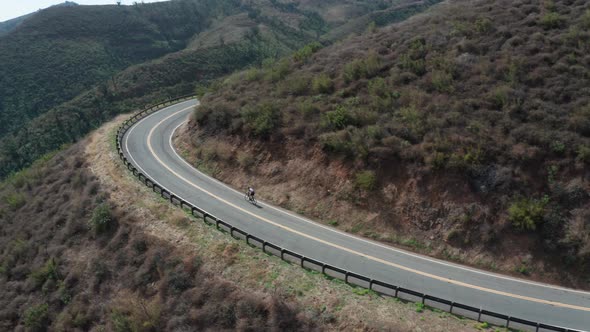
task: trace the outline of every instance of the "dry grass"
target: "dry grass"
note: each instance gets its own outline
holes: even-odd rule
[[[417,313],[413,304],[406,304],[371,294],[363,295],[354,294],[351,287],[340,282],[327,280],[322,276],[285,263],[275,257],[267,255],[207,226],[199,220],[188,226],[177,226],[174,218],[168,217],[177,214],[178,209],[165,202],[143,186],[125,170],[119,161],[111,145],[112,136],[118,122],[114,121],[103,127],[91,136],[86,152],[93,172],[105,189],[110,192],[112,201],[116,202],[120,209],[137,216],[137,221],[134,225],[150,235],[172,244],[179,250],[188,254],[198,254],[203,259],[204,265],[211,273],[252,292],[273,295],[286,301],[293,301],[302,311],[299,315],[317,323],[317,328],[332,330],[454,331],[473,331],[475,323],[468,320],[461,320],[446,314],[429,311]]]

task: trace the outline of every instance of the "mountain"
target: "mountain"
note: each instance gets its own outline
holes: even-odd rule
[[[24,22],[18,29],[0,38],[0,163],[0,178],[27,165],[44,154],[76,140],[115,114],[173,95],[191,92],[194,87],[238,69],[287,54],[317,39],[329,44],[338,35],[365,31],[366,25],[350,24],[358,19],[364,21],[366,15],[375,11],[386,12],[391,7],[400,8],[400,15],[390,15],[388,20],[399,20],[425,8],[430,3],[414,0],[374,2],[366,1],[324,2],[320,1],[294,2],[225,0],[221,1],[179,1],[123,6],[83,6],[51,8],[40,12]]]
[[[238,73],[204,96],[180,145],[188,145],[187,154],[223,181],[242,187],[244,179],[258,184],[258,192],[280,204],[369,237],[412,247],[425,253],[511,273],[530,274],[549,281],[583,285],[590,263],[590,179],[590,100],[586,91],[590,83],[588,52],[590,48],[590,10],[584,1],[456,1],[447,2],[397,25],[371,31],[313,52],[300,53],[271,65]]]
[[[15,18],[2,22],[0,22],[0,36],[8,33],[15,29],[22,23],[27,19],[31,17],[37,13],[34,12]],[[63,3],[52,6],[53,7],[65,7],[78,6],[75,2],[66,1]]]
[[[4,35],[18,27],[20,24],[28,18],[34,15],[34,13],[30,13],[30,14],[25,15],[9,20],[2,22],[0,22],[0,36]]]

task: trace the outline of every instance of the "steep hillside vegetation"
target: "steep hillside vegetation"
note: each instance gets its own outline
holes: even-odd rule
[[[113,146],[113,132],[125,117],[120,117],[83,141],[56,154],[46,156],[31,167],[0,183],[0,326],[1,331],[198,331],[238,330],[242,331],[347,330],[444,331],[475,331],[475,322],[384,298],[285,263],[209,227],[197,220],[190,220],[185,213],[164,201],[135,179],[120,162]]]
[[[414,0],[383,2],[378,6],[369,1],[350,1],[327,3],[321,1],[295,2],[225,0],[221,1],[182,0],[168,3],[140,4],[133,6],[83,6],[72,8],[52,8],[38,13],[0,40],[0,154],[0,179],[46,153],[75,140],[111,116],[137,106],[194,90],[195,85],[204,85],[209,80],[252,64],[259,64],[265,59],[285,55],[326,34],[338,30],[336,34],[324,37],[328,41],[348,33],[366,30],[366,15],[373,12],[388,13],[389,20],[400,20],[436,1],[423,2]],[[126,67],[169,53],[167,57],[134,66]]]
[[[373,31],[316,52],[313,47],[272,65],[234,75],[204,97],[202,106],[196,110],[185,141],[193,143],[187,155],[216,176],[239,187],[254,182],[261,194],[283,205],[369,237],[407,245],[427,253],[483,266],[551,280],[554,269],[559,276],[554,281],[586,287],[590,258],[590,203],[589,199],[590,127],[590,70],[590,5],[584,0],[555,1],[523,0],[468,1],[454,0],[400,24]],[[562,270],[568,271],[572,279],[564,278]]]
[[[30,331],[62,331],[83,330],[140,331],[230,329],[246,329],[293,330],[313,328],[314,324],[305,318],[297,316],[299,309],[291,303],[254,291],[246,291],[208,271],[200,257],[146,234],[137,225],[136,217],[114,208],[84,159],[84,145],[79,144],[43,161],[0,185],[0,330],[26,329]]]
[[[208,26],[211,16],[222,15],[232,7],[229,1],[199,4],[201,2],[179,1],[133,6],[58,6],[38,12],[7,35],[0,38],[0,138],[21,127],[24,123],[51,108],[74,97],[98,82],[108,79],[115,73],[133,64],[140,63],[183,48],[191,37]]]

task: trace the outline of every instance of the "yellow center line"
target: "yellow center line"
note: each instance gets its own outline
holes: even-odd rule
[[[557,302],[520,295],[478,286],[417,270],[388,261],[377,257],[371,256],[307,234],[275,222],[254,213],[238,206],[208,191],[187,179],[173,170],[158,157],[153,148],[151,142],[151,138],[156,129],[166,121],[180,113],[184,112],[187,109],[183,109],[168,116],[156,124],[150,131],[147,138],[148,149],[155,159],[165,168],[174,175],[191,186],[216,199],[221,202],[255,218],[284,230],[346,252],[386,265],[402,270],[440,281],[493,294],[524,300],[553,306],[590,312],[590,307],[586,307]]]

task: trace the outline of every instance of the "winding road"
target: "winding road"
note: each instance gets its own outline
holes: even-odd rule
[[[590,332],[590,293],[522,280],[475,269],[415,254],[357,237],[314,222],[290,212],[261,202],[258,207],[246,202],[243,194],[198,171],[177,154],[172,144],[172,138],[176,130],[184,123],[198,100],[189,100],[166,108],[149,116],[132,126],[122,139],[123,152],[135,167],[177,196],[240,228],[244,231],[298,253],[365,276],[464,304],[537,322]]]

